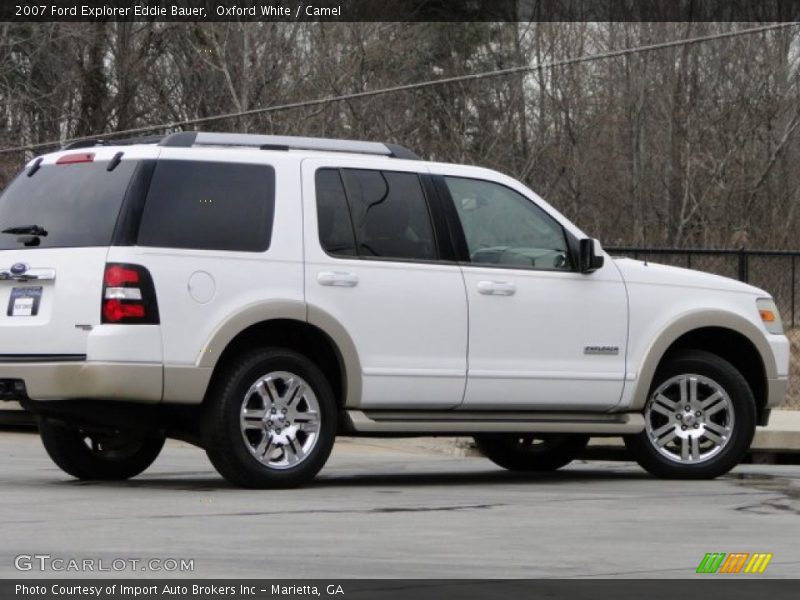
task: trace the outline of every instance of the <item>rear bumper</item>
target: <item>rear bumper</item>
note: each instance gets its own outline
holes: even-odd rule
[[[24,382],[28,399],[34,400],[58,400],[95,399],[129,401],[143,403],[157,403],[161,401],[163,393],[163,366],[159,363],[90,362],[60,362],[20,363],[0,362],[0,379],[18,379]]]

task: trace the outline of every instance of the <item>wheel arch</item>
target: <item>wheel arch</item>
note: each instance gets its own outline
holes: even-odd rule
[[[728,361],[742,373],[753,391],[759,416],[767,405],[768,397],[768,380],[777,376],[775,360],[765,336],[754,323],[739,315],[721,311],[699,311],[683,315],[664,328],[647,350],[641,364],[632,399],[632,408],[639,410],[644,407],[657,369],[671,354],[682,349],[693,349],[709,351]]]
[[[240,353],[250,348],[272,345],[291,349],[306,355],[318,365],[329,379],[340,407],[358,407],[361,395],[361,367],[354,343],[342,325],[328,313],[317,308],[307,307],[305,303],[292,301],[275,301],[252,305],[234,314],[214,331],[205,345],[195,365],[191,367],[165,369],[165,400],[180,403],[197,404],[203,399],[214,376]]]

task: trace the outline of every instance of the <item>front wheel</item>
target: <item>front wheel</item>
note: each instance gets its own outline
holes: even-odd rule
[[[644,409],[645,429],[638,434],[625,437],[625,443],[639,464],[653,475],[666,478],[709,479],[725,474],[740,462],[748,450],[755,431],[756,418],[755,401],[748,383],[735,367],[717,355],[703,351],[684,351],[668,360],[657,372]]]
[[[484,434],[474,436],[477,448],[488,458],[501,467],[514,471],[554,471],[573,461],[584,449],[588,443],[590,436],[573,434],[526,434]]]
[[[327,379],[317,366],[306,357],[289,350],[277,349],[256,350],[244,355],[219,376],[207,398],[204,419],[204,443],[207,455],[218,472],[232,484],[252,488],[282,488],[298,486],[311,480],[324,465],[332,449],[336,432],[336,403]]]
[[[163,447],[166,438],[160,434],[145,436],[116,431],[98,431],[71,425],[54,419],[42,418],[39,423],[40,436],[47,452],[55,464],[68,474],[80,480],[124,480],[136,476],[148,468],[156,459]]]

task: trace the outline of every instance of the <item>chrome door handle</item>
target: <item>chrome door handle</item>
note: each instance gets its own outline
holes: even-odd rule
[[[342,272],[320,272],[317,276],[317,280],[320,285],[338,287],[355,287],[358,283],[358,276],[352,273]]]
[[[516,290],[516,286],[513,284],[508,282],[488,281],[480,281],[477,286],[478,292],[485,295],[510,296],[515,294]]]

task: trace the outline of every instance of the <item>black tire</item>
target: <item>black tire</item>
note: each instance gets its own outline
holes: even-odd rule
[[[647,430],[624,438],[626,446],[640,465],[651,474],[662,478],[685,479],[711,479],[727,473],[743,459],[749,448],[755,432],[756,420],[755,400],[751,388],[740,372],[729,362],[712,353],[696,350],[687,350],[671,356],[659,367],[648,395],[648,407],[653,401],[654,393],[666,382],[675,377],[694,374],[707,378],[722,388],[728,397],[733,417],[726,443],[713,455],[709,452],[709,458],[691,464],[678,462],[663,455],[657,448]],[[686,427],[690,432],[692,428],[706,426],[694,424]],[[649,413],[646,406],[645,415],[646,421]],[[701,438],[700,444],[710,442]],[[703,413],[702,419],[711,419]],[[673,434],[667,428],[667,435]]]
[[[588,443],[590,436],[574,434],[526,434],[483,434],[474,436],[477,447],[484,455],[496,464],[509,470],[535,472],[554,471],[573,461],[584,449]]]
[[[336,401],[328,381],[320,369],[308,358],[291,350],[272,348],[255,350],[241,356],[216,377],[206,398],[203,427],[203,442],[208,457],[220,475],[236,486],[259,489],[296,487],[312,480],[325,464],[333,447],[337,425]],[[251,386],[268,375],[277,372],[283,372],[302,378],[311,390],[319,409],[315,442],[299,463],[278,468],[261,462],[252,446],[257,444],[258,440],[246,440],[240,422],[241,412],[246,402],[251,402],[251,396],[246,397]],[[288,457],[296,446],[283,442],[261,458],[268,461],[270,456],[282,453]],[[294,444],[300,443],[300,434],[296,434]],[[265,431],[262,436],[271,439]],[[264,400],[264,411],[268,403]]]
[[[68,474],[80,480],[125,480],[136,476],[148,468],[157,458],[163,447],[165,440],[164,435],[156,434],[146,437],[119,432],[108,432],[88,431],[57,420],[42,418],[39,422],[40,435],[46,451],[55,464]]]

